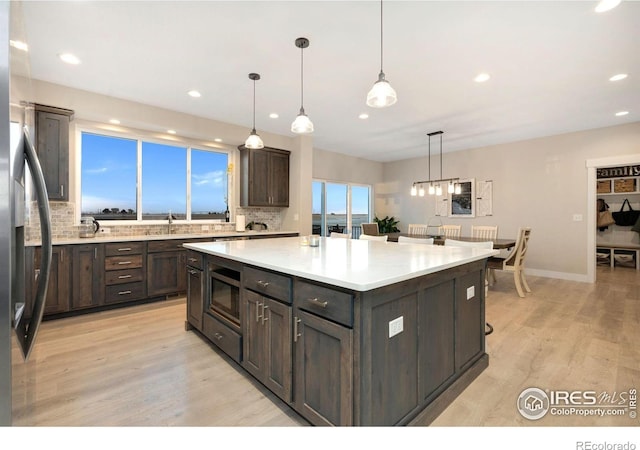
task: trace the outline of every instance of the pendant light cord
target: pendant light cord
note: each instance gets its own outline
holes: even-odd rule
[[[429,134],[428,141],[428,176],[429,182],[431,182],[430,169],[431,154],[430,149],[430,145],[431,137]]]
[[[303,87],[304,81],[303,76],[304,78],[303,71],[303,61],[304,55],[303,57],[304,51],[304,49],[301,45],[300,49],[301,47],[301,111],[303,111],[303,94],[304,90]]]
[[[440,134],[440,179],[442,180],[443,177],[442,172],[442,134]]]
[[[255,132],[255,91],[256,81],[254,78],[253,83],[254,83],[253,90],[253,129]]]
[[[380,50],[381,58],[380,56],[381,63],[381,67],[380,71],[382,74],[383,70],[383,0],[381,0],[380,3],[380,42],[381,42],[380,46]]]

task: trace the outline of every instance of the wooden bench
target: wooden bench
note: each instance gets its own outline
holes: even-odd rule
[[[634,244],[596,244],[596,252],[599,253],[608,252],[609,256],[609,262],[611,268],[615,267],[615,255],[617,250],[622,250],[626,252],[625,254],[628,254],[628,252],[632,252],[635,256],[635,264],[636,270],[640,270],[640,245]]]

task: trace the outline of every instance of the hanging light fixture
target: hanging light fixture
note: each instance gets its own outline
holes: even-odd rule
[[[245,140],[245,147],[251,149],[259,149],[264,148],[264,144],[260,136],[256,133],[255,124],[255,82],[260,79],[260,75],[256,73],[250,73],[248,76],[253,82],[253,127],[249,137]]]
[[[439,196],[443,194],[442,184],[446,183],[448,193],[461,194],[461,187],[458,182],[460,178],[442,178],[442,137],[443,131],[437,131],[426,134],[428,135],[428,179],[426,180],[413,182],[410,192],[412,196],[424,196],[424,185],[428,183],[428,193],[431,195],[435,195]],[[431,179],[430,169],[431,155],[430,145],[432,136],[435,136],[440,135],[440,179],[434,180]]]
[[[383,71],[383,11],[382,0],[380,0],[380,57],[381,67],[377,82],[376,82],[368,93],[366,102],[368,106],[376,108],[382,108],[390,106],[396,103],[397,97],[395,90],[391,86],[389,82],[385,79],[385,75]]]
[[[309,118],[305,113],[303,105],[303,49],[309,47],[309,39],[302,37],[295,39],[295,46],[301,49],[301,106],[299,114],[293,122],[291,127],[291,131],[298,134],[308,134],[313,132],[314,128],[313,124]]]

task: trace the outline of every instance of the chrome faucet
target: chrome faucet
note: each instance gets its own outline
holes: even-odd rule
[[[172,232],[173,217],[172,216],[171,210],[169,210],[168,219],[168,234],[171,234]]]

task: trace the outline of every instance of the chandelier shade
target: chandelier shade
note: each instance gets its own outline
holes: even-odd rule
[[[411,196],[424,196],[425,191],[424,184],[428,185],[428,194],[431,195],[441,196],[443,193],[443,189],[442,184],[446,184],[448,193],[461,194],[461,188],[458,177],[452,178],[442,178],[442,137],[443,131],[436,131],[427,134],[428,136],[428,180],[414,181],[411,188],[410,193]],[[440,136],[440,179],[431,179],[431,137],[436,135]]]
[[[380,2],[380,71],[376,82],[367,94],[366,104],[370,107],[377,108],[384,108],[392,105],[397,102],[397,94],[385,77],[383,69],[383,5],[382,0]]]
[[[304,94],[304,83],[303,60],[303,50],[309,46],[309,39],[302,37],[295,39],[295,46],[301,49],[301,107],[298,115],[291,125],[291,132],[298,134],[308,134],[313,132],[314,128],[313,124],[305,112],[303,104]]]
[[[262,140],[256,131],[255,126],[255,82],[260,79],[260,75],[256,73],[251,73],[247,76],[253,81],[253,125],[252,130],[249,136],[245,142],[245,147],[251,149],[259,149],[264,148],[264,144]]]

